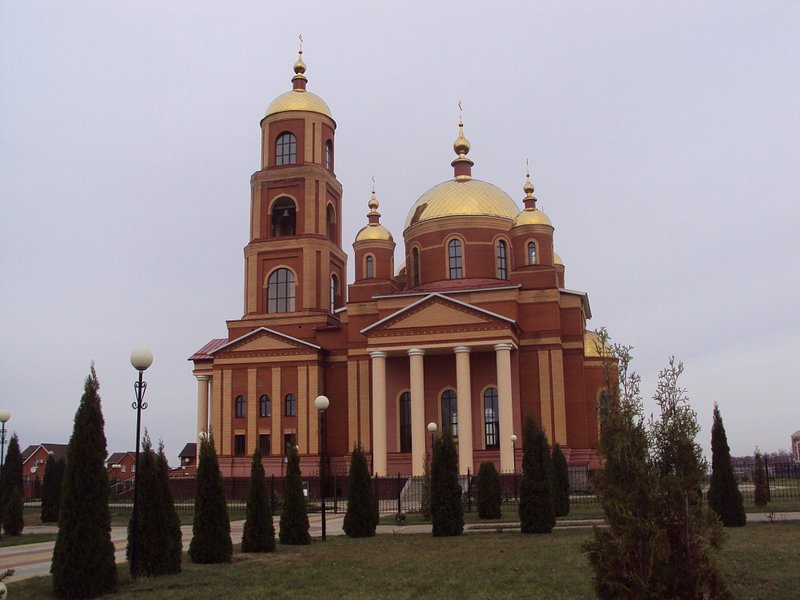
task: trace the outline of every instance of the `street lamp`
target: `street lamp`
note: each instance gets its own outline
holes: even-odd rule
[[[438,428],[436,423],[435,422],[432,422],[428,423],[427,428],[431,435],[431,455],[433,451],[434,438],[434,435]]]
[[[325,484],[326,438],[325,418],[326,410],[330,404],[329,399],[323,395],[319,395],[314,402],[315,406],[320,413],[319,428],[320,462],[320,484],[321,508],[322,541],[326,541],[326,525]]]
[[[516,467],[516,458],[515,445],[518,438],[517,438],[516,434],[512,434],[510,438],[512,443],[512,454],[513,476],[515,497],[515,501],[517,498],[517,490]]]
[[[5,424],[11,417],[11,413],[7,409],[2,409],[0,412],[0,484],[2,481],[2,474],[4,462],[4,449],[6,433]],[[0,491],[2,488],[0,485]]]
[[[143,372],[153,363],[153,355],[147,348],[139,348],[132,352],[130,358],[131,365],[138,371],[138,380],[134,384],[136,399],[132,404],[132,408],[137,412],[136,431],[134,486],[134,494],[133,511],[131,525],[131,557],[130,566],[132,577],[138,577],[138,502],[139,490],[138,486],[140,438],[141,422],[141,411],[147,408],[147,404],[143,400],[147,385],[143,380]]]

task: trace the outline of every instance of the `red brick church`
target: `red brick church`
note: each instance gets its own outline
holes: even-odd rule
[[[191,356],[197,381],[197,430],[213,432],[224,476],[246,476],[256,444],[261,447],[267,472],[280,474],[287,446],[298,446],[303,469],[317,470],[319,451],[317,396],[327,395],[327,450],[333,469],[345,470],[353,445],[362,443],[375,474],[422,474],[425,453],[430,450],[429,422],[450,431],[457,441],[461,473],[474,472],[483,461],[493,461],[501,472],[521,465],[521,428],[527,412],[542,424],[551,443],[559,442],[572,465],[594,462],[598,431],[596,407],[603,382],[601,360],[585,324],[591,315],[587,294],[565,288],[565,267],[554,249],[554,226],[537,205],[529,175],[517,201],[493,184],[473,177],[473,163],[461,122],[450,167],[442,165],[443,182],[424,192],[410,208],[401,234],[405,265],[394,269],[395,237],[380,220],[379,203],[374,192],[367,203],[366,221],[353,242],[356,280],[346,286],[347,258],[342,239],[342,187],[336,176],[336,123],[326,102],[309,90],[301,50],[290,89],[271,101],[261,122],[261,163],[251,178],[250,234],[244,250],[244,310],[241,318],[227,321],[227,337],[210,341]]]

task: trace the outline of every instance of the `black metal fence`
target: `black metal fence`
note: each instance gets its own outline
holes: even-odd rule
[[[398,514],[419,511],[423,494],[423,478],[398,474],[393,476],[373,478],[373,488],[382,514]],[[327,510],[335,513],[346,509],[347,475],[333,474],[326,478],[324,489],[317,474],[303,475],[302,481],[310,512],[319,511],[321,499],[324,491]],[[771,502],[800,501],[800,464],[767,461],[766,468],[769,493]],[[568,471],[570,483],[570,501],[572,505],[599,506],[599,501],[591,489],[594,472],[583,466],[571,466]],[[176,506],[179,510],[193,510],[196,484],[194,476],[169,479]],[[225,478],[224,482],[225,492],[229,507],[233,510],[244,510],[249,478]],[[516,504],[519,499],[519,491],[522,479],[522,472],[500,473],[502,500],[503,504]],[[754,478],[755,464],[736,464],[734,468],[739,482],[739,487],[746,501],[752,502],[755,489]],[[469,512],[476,509],[477,484],[475,476],[470,473],[460,477],[464,498],[464,509]],[[112,486],[110,500],[116,506],[131,506],[133,498],[132,479]],[[284,488],[284,477],[267,477],[267,485],[273,500],[273,511],[279,510]]]

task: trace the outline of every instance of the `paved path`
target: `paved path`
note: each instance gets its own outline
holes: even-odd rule
[[[54,542],[42,542],[38,543],[0,548],[0,570],[11,568],[16,569],[11,581],[17,581],[30,577],[49,574]],[[421,524],[404,526],[386,525],[378,525],[377,534],[415,534],[431,532],[431,524]],[[800,512],[785,512],[783,513],[747,513],[748,522],[787,521],[800,521]],[[115,557],[118,563],[125,562],[127,535],[127,528],[123,526],[112,527],[111,538],[116,550]],[[470,523],[465,526],[465,533],[519,529],[519,522],[506,522],[504,523]],[[344,513],[326,515],[326,529],[328,536],[343,535],[343,528]],[[557,528],[586,528],[604,523],[599,520],[563,520],[558,522]],[[321,519],[319,514],[309,514],[310,530],[312,537],[321,537]],[[231,522],[231,536],[234,543],[240,543],[244,521]],[[33,526],[25,529],[26,533],[54,533],[58,529],[54,526]],[[188,549],[192,534],[192,525],[182,526],[184,552]],[[279,517],[275,516],[276,532],[279,526]]]

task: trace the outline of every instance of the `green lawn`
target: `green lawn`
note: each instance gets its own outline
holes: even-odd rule
[[[141,597],[170,600],[205,598],[370,598],[505,598],[516,597],[552,599],[592,598],[591,572],[579,546],[592,535],[590,529],[558,529],[550,535],[523,535],[516,532],[468,534],[455,538],[434,538],[429,535],[386,535],[357,540],[338,537],[303,547],[279,546],[276,553],[267,555],[235,554],[233,565],[194,565],[185,560],[182,574],[134,582],[128,580],[126,565],[120,565],[121,585],[116,597]],[[772,524],[754,524],[730,531],[730,539],[718,557],[737,598],[800,598],[800,571],[797,567],[797,545],[800,540],[800,523],[788,522]],[[13,600],[51,597],[49,576],[20,582],[7,581]]]
[[[0,548],[28,544],[32,544],[42,542],[54,541],[56,538],[56,534],[26,534],[23,530],[23,534],[19,536],[15,536],[3,535],[0,539]]]

